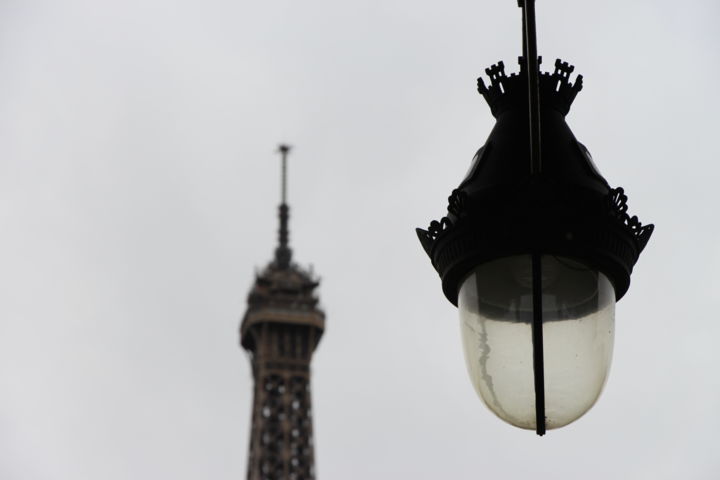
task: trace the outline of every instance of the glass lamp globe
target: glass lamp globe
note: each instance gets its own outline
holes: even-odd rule
[[[476,392],[493,413],[510,424],[525,429],[537,429],[532,342],[533,301],[532,259],[529,254],[497,259],[477,266],[461,284],[458,300],[463,345],[468,372]],[[615,290],[605,275],[571,259],[552,255],[541,255],[542,327],[543,332],[545,413],[547,429],[559,428],[576,420],[591,408],[603,390],[610,368],[614,338]]]

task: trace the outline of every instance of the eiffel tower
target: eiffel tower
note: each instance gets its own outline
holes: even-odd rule
[[[282,160],[281,202],[279,208],[279,242],[272,260],[257,276],[247,298],[248,306],[240,327],[241,346],[248,352],[254,377],[254,396],[247,480],[310,480],[315,478],[310,379],[310,362],[324,330],[324,313],[319,308],[315,290],[320,283],[312,271],[303,268],[292,262],[292,253],[288,241],[289,208],[286,202],[287,160],[290,147],[282,144],[279,148]]]

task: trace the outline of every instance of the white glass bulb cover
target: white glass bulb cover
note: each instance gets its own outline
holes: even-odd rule
[[[536,429],[535,396],[533,368],[532,323],[533,316],[532,281],[532,260],[530,254],[503,258],[479,265],[461,284],[458,301],[462,338],[468,372],[475,390],[492,412],[505,421],[520,428]],[[614,338],[615,291],[606,276],[568,258],[542,255],[541,268],[546,429],[563,427],[579,418],[593,406],[605,385],[611,362]]]

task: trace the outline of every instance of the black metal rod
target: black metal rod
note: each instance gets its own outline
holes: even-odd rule
[[[518,5],[522,8],[523,36],[523,55],[525,60],[528,83],[529,134],[530,146],[530,175],[540,174],[542,167],[540,132],[541,134],[540,115],[539,74],[539,63],[537,49],[535,10],[535,0],[518,0]],[[542,307],[542,268],[541,257],[539,253],[532,253],[533,294],[533,309],[532,332],[533,359],[536,417],[536,433],[541,436],[546,433],[545,400],[543,330],[542,320],[543,314]]]
[[[541,436],[546,433],[545,402],[544,375],[544,361],[542,311],[542,267],[540,254],[534,253],[532,259],[533,293],[532,292],[533,306],[532,337],[533,353],[533,361],[536,413],[536,433]]]
[[[523,0],[518,0],[518,5],[522,10],[522,48],[523,56],[526,60],[526,63],[528,58],[527,51],[527,43],[526,30],[525,26],[527,22],[526,17],[525,8],[523,8]]]
[[[529,121],[530,139],[530,171],[531,175],[540,173],[542,168],[540,134],[540,109],[539,86],[539,64],[537,50],[535,10],[535,0],[518,0],[523,2],[523,25],[524,29],[523,44],[523,53],[526,63],[528,83]]]

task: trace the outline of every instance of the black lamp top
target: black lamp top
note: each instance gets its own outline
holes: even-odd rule
[[[570,83],[573,66],[557,59],[554,71],[538,75],[541,128],[539,145],[543,160],[541,172],[533,172],[529,165],[531,146],[527,133],[529,129],[527,75],[522,58],[519,73],[507,76],[502,61],[487,69],[491,83],[488,88],[482,79],[478,79],[478,89],[487,101],[497,121],[485,144],[475,156],[469,172],[448,199],[448,214],[439,221],[432,221],[427,230],[417,229],[419,240],[442,279],[444,293],[456,305],[459,285],[473,268],[482,263],[506,256],[535,253],[565,256],[605,274],[613,284],[618,301],[628,289],[633,267],[653,231],[653,225],[645,225],[627,214],[627,198],[621,188],[613,189],[597,170],[587,150],[576,138],[565,121],[565,117],[582,85],[582,76]]]

